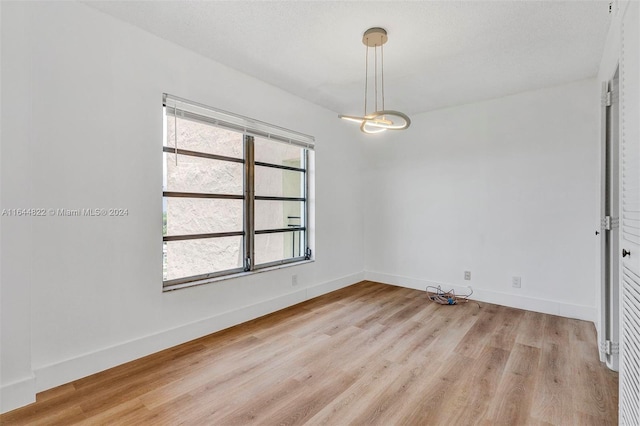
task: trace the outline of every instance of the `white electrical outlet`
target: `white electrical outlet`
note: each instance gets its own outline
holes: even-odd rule
[[[291,279],[292,286],[296,286],[298,285],[298,281],[297,276],[298,275],[294,274]]]
[[[521,277],[519,276],[513,276],[512,279],[512,287],[515,288],[521,288]]]
[[[471,271],[464,271],[464,279],[467,280],[471,280]]]

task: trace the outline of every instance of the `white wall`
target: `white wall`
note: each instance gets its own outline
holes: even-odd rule
[[[361,163],[361,151],[350,126],[340,126],[335,114],[77,3],[2,3],[2,208],[127,208],[130,216],[117,218],[74,217],[2,218],[2,344],[1,407],[3,412],[33,400],[35,391],[46,389],[278,309],[355,282],[363,278]],[[162,294],[161,208],[162,172],[162,92],[169,93],[316,136],[316,185],[315,222],[318,232],[314,241],[317,262]],[[291,274],[298,274],[298,287],[291,287]]]
[[[0,215],[0,386],[0,408],[22,405],[33,400],[35,391],[31,362],[31,320],[30,285],[32,278],[32,237],[31,221],[28,217],[16,222]],[[1,16],[1,98],[0,191],[0,209],[22,206],[31,206],[32,194],[30,178],[30,146],[29,141],[31,126],[30,108],[31,104],[31,88],[30,84],[31,60],[30,52],[23,48],[29,41],[28,16],[21,9],[8,14],[4,3],[0,2]]]
[[[596,171],[597,146],[594,142],[599,119],[598,86],[594,79],[561,86],[528,92],[493,100],[436,111],[415,116],[410,130],[365,142],[368,165],[363,184],[365,188],[365,265],[367,278],[422,289],[431,281],[464,291],[467,284],[472,285],[477,299],[544,312],[595,321],[595,252],[594,237],[597,200]],[[511,288],[511,276],[522,276],[522,289]],[[472,281],[463,280],[465,270],[471,270]]]

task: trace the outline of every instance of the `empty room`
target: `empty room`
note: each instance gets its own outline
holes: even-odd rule
[[[640,426],[640,1],[539,1],[0,1],[0,425],[99,425],[620,425]]]

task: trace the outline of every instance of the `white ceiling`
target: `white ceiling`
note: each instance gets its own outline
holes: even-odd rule
[[[388,30],[389,40],[385,47],[385,65],[386,107],[412,114],[555,85],[596,75],[609,24],[608,1],[389,1],[385,2],[331,1],[215,1],[205,2],[183,1],[87,1],[86,4],[191,50],[339,113],[361,114],[363,109],[365,47],[360,39],[368,27],[380,26]]]

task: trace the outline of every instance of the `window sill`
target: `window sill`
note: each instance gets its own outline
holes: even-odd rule
[[[265,272],[307,264],[315,262],[314,258],[309,260],[305,260],[267,267],[261,269],[257,269],[252,271],[242,272],[211,278],[163,287],[163,292],[168,292],[185,288],[208,284],[221,281],[243,277]]]

